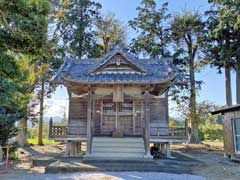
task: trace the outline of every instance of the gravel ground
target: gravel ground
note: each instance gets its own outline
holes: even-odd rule
[[[6,178],[5,176],[4,180],[56,180],[206,180],[208,179],[199,176],[183,174],[179,174],[161,173],[149,172],[151,173],[137,172],[113,172],[93,173],[89,173],[85,172],[87,173],[79,173],[59,174],[26,174],[19,177],[12,177]]]

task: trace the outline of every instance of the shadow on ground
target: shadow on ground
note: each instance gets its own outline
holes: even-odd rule
[[[40,156],[34,157],[33,162],[33,166],[44,166],[45,170],[45,173],[61,173],[94,171],[103,171],[114,172],[127,171],[150,172],[164,172],[182,174],[192,174],[192,170],[191,170],[193,166],[203,163],[195,159],[190,158],[181,154],[177,152],[172,153],[173,159],[168,159],[164,158],[154,159],[151,161],[111,161],[85,161],[81,158],[78,157],[70,158],[59,156],[52,156],[44,157]]]

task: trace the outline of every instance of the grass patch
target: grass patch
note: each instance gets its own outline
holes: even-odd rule
[[[60,143],[53,140],[45,139],[44,137],[43,142],[43,144],[58,144]],[[29,137],[28,142],[30,144],[37,145],[38,143],[38,139],[37,138],[33,139],[30,139]]]

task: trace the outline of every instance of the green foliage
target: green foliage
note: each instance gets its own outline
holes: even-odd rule
[[[213,65],[219,68],[229,66],[236,68],[240,66],[238,62],[240,58],[240,40],[239,42],[240,34],[240,14],[239,16],[240,8],[240,1],[224,0],[211,0],[211,9],[205,13],[208,17],[206,24],[208,28],[208,33],[204,40],[203,44],[205,48],[205,62]]]
[[[198,104],[197,107],[197,115],[199,126],[199,135],[201,140],[223,140],[223,123],[220,115],[212,115],[209,113],[218,109],[219,109],[223,108],[215,105],[215,104],[204,101],[204,102]]]
[[[93,29],[93,22],[99,18],[99,10],[102,6],[100,4],[90,0],[63,0],[59,5],[58,11],[56,13],[55,17],[58,19],[57,24],[57,29],[56,34],[59,39],[59,44],[63,50],[62,52],[64,57],[67,55],[71,55],[72,57],[76,57],[81,58],[85,55],[86,56],[91,56],[91,52],[96,42],[96,33]]]
[[[0,28],[0,39],[1,49],[11,49],[12,51],[16,51],[21,53],[25,53],[27,52],[32,54],[41,53],[43,48],[44,48],[47,40],[46,31],[47,33],[47,16],[49,9],[50,11],[49,1],[45,0],[17,0],[19,1],[11,0],[0,0],[0,24],[2,25]]]
[[[184,11],[182,15],[175,15],[172,21],[170,29],[171,31],[171,37],[173,45],[174,51],[174,62],[178,67],[178,68],[182,74],[187,76],[183,79],[190,84],[190,69],[191,69],[190,65],[193,64],[193,69],[194,73],[198,71],[200,66],[200,61],[196,61],[196,56],[200,54],[196,54],[200,49],[200,45],[202,41],[204,34],[206,33],[204,24],[199,13],[195,12],[191,13],[191,12]],[[200,84],[200,82],[196,81],[197,84]]]
[[[197,103],[196,108],[196,117],[195,121],[198,125],[199,134],[199,138],[202,140],[206,140],[207,136],[210,140],[215,140],[217,139],[213,139],[216,137],[221,140],[223,136],[223,132],[221,128],[222,128],[223,124],[221,116],[217,115],[211,115],[210,112],[220,109],[224,108],[220,106],[218,106],[210,102],[204,101],[200,103]],[[178,109],[182,118],[186,119],[188,123],[188,126],[190,126],[191,121],[189,121],[190,117],[190,110],[188,104],[189,103],[181,103],[178,107]],[[184,121],[177,122],[176,120],[172,119],[170,119],[170,125],[174,126],[181,122],[183,123]],[[207,134],[205,138],[204,139],[204,134]]]
[[[125,44],[126,38],[126,34],[125,27],[121,24],[124,24],[118,20],[115,16],[114,14],[110,13],[105,16],[102,15],[100,18],[96,20],[95,25],[96,23],[98,41],[97,43],[101,49],[102,51],[101,56],[102,56],[110,49],[116,45],[123,44]]]
[[[138,17],[133,19],[134,20],[129,21],[129,26],[130,26],[135,30],[137,31],[138,35],[135,39],[133,39],[130,46],[131,46],[131,51],[136,54],[143,54],[151,57],[168,56],[169,54],[169,50],[167,49],[168,43],[169,45],[170,39],[169,29],[167,26],[170,15],[167,8],[168,4],[169,3],[164,3],[160,9],[157,9],[157,5],[155,1],[153,0],[142,0],[141,4],[142,6],[137,8],[138,13]]]
[[[28,128],[27,133],[28,140],[29,139],[36,139],[38,138],[39,124],[35,125],[34,127],[30,128]],[[43,139],[47,139],[48,137],[48,124],[47,122],[43,122],[43,136],[42,134]]]
[[[18,131],[15,127],[14,124],[16,120],[16,116],[15,112],[12,112],[8,109],[4,108],[0,108],[0,145],[5,147],[8,142],[8,140],[15,136],[17,136],[16,135]]]
[[[31,128],[28,128],[27,133],[27,139],[29,144],[38,144],[38,137],[39,125],[37,125]],[[43,122],[43,129],[42,138],[43,144],[53,144],[58,143],[53,140],[49,140],[48,137],[48,132],[49,134],[48,128],[48,124],[47,122]],[[65,125],[60,123],[59,123],[59,125]]]
[[[184,11],[182,15],[176,15],[173,20],[171,24],[171,37],[173,41],[175,53],[175,64],[181,68],[182,73],[186,73],[184,79],[187,83],[186,90],[189,90],[188,94],[189,101],[188,105],[189,109],[189,119],[192,130],[192,137],[191,141],[197,143],[195,142],[199,142],[198,137],[198,124],[196,112],[196,93],[197,85],[199,82],[195,80],[195,75],[198,66],[196,62],[196,57],[199,50],[200,42],[205,32],[204,25],[198,12],[191,13]],[[178,87],[175,87],[175,89],[172,93],[173,97],[176,97],[176,92]]]
[[[226,0],[211,0],[211,9],[205,12],[208,18],[206,22],[208,30],[208,34],[205,37],[203,43],[205,57],[203,62],[211,65],[217,67],[221,74],[221,68],[225,68],[226,92],[226,101],[228,106],[232,106],[231,81],[231,69],[233,68],[239,73],[236,73],[237,103],[240,103],[240,95],[239,91],[240,87],[240,65],[239,61],[240,57],[240,14],[239,16],[240,8],[240,1]]]
[[[185,121],[184,120],[180,120],[173,118],[170,117],[169,120],[169,127],[185,127]]]
[[[60,143],[53,140],[49,140],[48,138],[43,138],[43,144],[57,144]],[[37,145],[38,143],[38,138],[37,137],[33,139],[31,138],[29,138],[27,139],[29,144]]]
[[[48,24],[47,15],[50,9],[49,2],[48,0],[17,0],[19,1],[11,0],[6,1],[4,0],[0,0],[0,101],[0,108],[4,110],[0,112],[1,118],[1,135],[5,138],[2,142],[2,144],[6,144],[8,139],[16,135],[16,129],[14,126],[15,121],[19,118],[27,118],[27,105],[33,91],[36,78],[31,61],[38,56],[43,54],[49,48],[46,46],[47,40],[47,26]],[[9,120],[8,117],[14,115],[15,117]]]
[[[27,138],[30,139],[37,139],[38,135],[38,130],[35,126],[35,128],[28,128],[27,131]]]
[[[209,124],[201,126],[199,128],[199,135],[201,140],[223,140],[223,126],[220,124]]]

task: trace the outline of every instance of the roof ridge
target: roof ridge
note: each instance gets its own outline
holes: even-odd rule
[[[95,67],[94,67],[91,69],[90,69],[89,73],[92,73],[99,68],[103,66],[113,57],[117,54],[119,53],[120,54],[124,57],[125,57],[127,61],[131,63],[135,66],[140,69],[144,72],[147,73],[148,73],[152,74],[142,66],[140,65],[142,64],[137,63],[137,59],[139,59],[128,52],[127,53],[124,49],[117,45],[113,48],[103,57],[102,58],[99,62],[100,63],[96,63]]]

